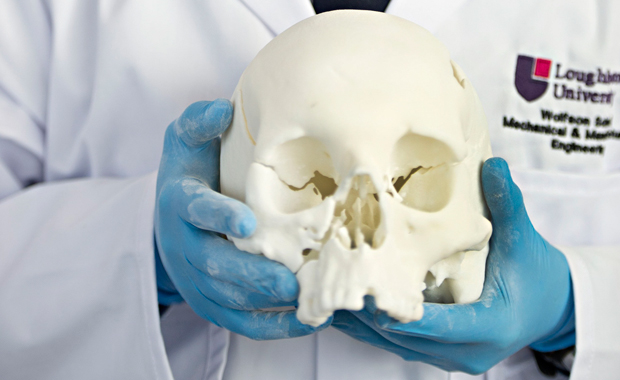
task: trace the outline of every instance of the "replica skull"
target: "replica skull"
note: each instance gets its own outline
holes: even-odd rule
[[[377,306],[404,323],[422,318],[424,296],[427,301],[464,303],[476,300],[481,295],[491,227],[480,187],[480,166],[491,154],[485,117],[476,93],[458,66],[451,61],[445,47],[426,30],[406,20],[382,13],[352,10],[329,12],[304,20],[279,35],[262,50],[245,71],[232,98],[235,108],[232,126],[223,137],[221,163],[221,193],[245,202],[257,216],[257,229],[249,239],[232,239],[238,248],[281,262],[296,274],[300,284],[298,320],[315,326],[325,322],[336,309],[363,309],[365,295],[373,295]]]

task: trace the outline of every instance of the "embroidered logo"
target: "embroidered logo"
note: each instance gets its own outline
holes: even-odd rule
[[[540,58],[535,58],[523,55],[518,55],[515,74],[515,86],[518,92],[526,101],[531,102],[541,97],[545,92],[548,86],[548,80],[550,76],[552,61],[548,59]]]
[[[515,116],[508,114],[503,115],[503,127],[529,133],[547,135],[550,149],[556,151],[564,151],[567,155],[575,153],[581,154],[604,155],[607,147],[606,140],[620,140],[620,130],[613,127],[613,107],[615,96],[615,90],[620,84],[620,72],[599,66],[587,68],[570,65],[566,65],[557,59],[552,60],[524,55],[517,55],[514,84],[518,93],[526,102],[533,102],[544,96],[540,103],[544,108],[535,107],[540,111],[539,117],[535,117],[535,109],[528,107],[529,112]],[[588,106],[575,108],[572,104],[580,104]],[[547,95],[547,88],[552,88]]]

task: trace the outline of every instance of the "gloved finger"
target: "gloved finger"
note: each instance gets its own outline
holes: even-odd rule
[[[421,335],[418,330],[408,328],[418,325],[423,326],[428,324],[429,320],[433,320],[437,318],[441,318],[443,316],[433,315],[432,304],[424,303],[424,315],[422,320],[408,323],[402,323],[397,320],[392,318],[384,311],[377,308],[374,297],[366,296],[364,299],[365,303],[365,307],[360,311],[354,313],[358,318],[377,330],[379,333],[392,332],[405,336],[419,336],[420,338],[429,339],[444,343],[451,342],[448,338],[445,338],[443,333],[434,329],[425,331]],[[439,327],[445,327],[440,324]]]
[[[421,320],[408,323],[401,323],[391,318],[384,311],[377,311],[374,315],[374,321],[378,327],[385,331],[400,334],[407,336],[421,338],[441,343],[469,343],[484,342],[491,338],[492,330],[486,327],[493,325],[484,322],[489,316],[488,310],[481,302],[469,304],[424,304],[424,315]]]
[[[173,127],[177,137],[186,144],[189,148],[197,148],[202,146],[209,141],[222,134],[228,127],[232,121],[233,111],[233,106],[229,100],[220,98],[210,102],[206,101],[201,101],[194,103],[187,107],[179,118],[174,122]]]
[[[358,311],[350,311],[350,313],[356,317],[360,321],[380,335],[388,341],[398,346],[404,347],[408,349],[415,347],[415,351],[423,354],[427,354],[426,352],[420,351],[420,348],[425,346],[426,341],[430,340],[427,338],[423,338],[413,337],[405,334],[390,332],[382,328],[377,324],[375,316],[376,313],[371,313],[366,308]],[[436,343],[438,342],[432,341]]]
[[[481,373],[486,371],[490,366],[483,361],[472,360],[472,352],[480,352],[485,349],[476,343],[470,342],[457,343],[447,342],[443,342],[428,338],[408,335],[397,332],[389,332],[378,327],[372,314],[366,310],[352,312],[356,317],[388,341],[407,350],[413,351],[416,357],[425,362],[433,365],[447,371],[454,371],[456,370],[469,373]],[[496,349],[487,347],[486,349]],[[481,364],[481,368],[476,366]]]
[[[252,211],[243,203],[223,195],[212,190],[199,180],[192,178],[185,178],[177,183],[174,190],[175,194],[174,198],[175,208],[182,219],[200,229],[212,231],[240,238],[250,237],[256,228],[256,220]]]
[[[472,360],[472,354],[486,349],[473,342],[458,343],[442,342],[422,337],[410,336],[394,332],[389,332],[380,328],[376,323],[375,315],[364,308],[363,310],[350,312],[360,321],[378,334],[386,340],[396,346],[401,348],[395,351],[393,347],[388,345],[385,349],[388,349],[406,359],[413,357],[411,360],[420,360],[447,371],[454,371],[456,370],[469,373],[481,373],[485,371],[490,367],[488,362]],[[492,346],[490,349],[495,350]]]
[[[436,365],[440,363],[436,358],[399,345],[387,339],[371,327],[358,318],[352,313],[348,311],[341,310],[334,312],[334,318],[331,325],[338,330],[361,342],[389,351],[409,361],[420,361]]]
[[[217,280],[205,275],[194,268],[191,274],[191,283],[194,287],[193,291],[198,291],[202,297],[207,298],[221,306],[232,309],[241,310],[257,310],[278,307],[294,306],[297,301],[283,301],[273,295],[258,293],[230,283]]]
[[[506,161],[497,157],[489,159],[484,163],[481,176],[485,199],[491,213],[495,234],[503,234],[507,232],[514,231],[516,223],[522,223],[529,220],[525,208],[521,191],[513,181]]]
[[[221,238],[215,234],[202,231],[193,231],[188,228],[183,235],[187,245],[196,248],[185,250],[186,259],[194,268],[208,276],[225,283],[229,283],[247,290],[273,297],[282,301],[287,302],[295,300],[299,292],[299,286],[294,273],[284,266],[261,255],[256,255],[242,251],[235,247],[233,243]]]
[[[223,307],[206,298],[197,305],[193,305],[191,301],[188,301],[193,310],[197,312],[200,316],[212,322],[233,332],[255,340],[268,340],[298,337],[308,335],[322,330],[329,326],[331,322],[331,318],[325,323],[317,327],[303,324],[296,317],[296,311],[283,311],[279,312],[271,311],[251,311],[235,310]]]

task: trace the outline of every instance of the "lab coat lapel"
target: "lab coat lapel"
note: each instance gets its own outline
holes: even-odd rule
[[[272,0],[268,1],[262,0],[241,0],[266,26],[275,35],[277,35],[296,23],[315,14],[310,0]]]

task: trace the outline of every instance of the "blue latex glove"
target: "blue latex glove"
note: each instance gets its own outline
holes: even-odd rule
[[[424,304],[424,316],[420,321],[404,324],[391,319],[382,311],[377,310],[371,297],[367,297],[366,308],[359,312],[337,311],[332,326],[357,339],[392,352],[408,360],[425,362],[450,371],[456,370],[476,374],[484,372],[503,359],[529,345],[538,351],[552,351],[575,345],[574,305],[569,267],[563,254],[544,240],[533,227],[525,210],[521,193],[512,180],[506,161],[493,157],[485,163],[482,170],[482,182],[485,197],[491,213],[494,230],[490,245],[484,289],[480,300],[470,304]]]
[[[298,322],[294,311],[268,312],[259,309],[294,305],[299,290],[295,275],[283,265],[261,256],[240,251],[229,241],[221,237],[217,233],[243,238],[252,235],[257,221],[250,209],[242,203],[218,193],[219,179],[220,135],[229,125],[232,118],[232,104],[227,100],[219,99],[212,102],[198,102],[189,106],[180,117],[168,127],[158,175],[155,220],[156,262],[159,302],[164,305],[185,300],[198,315],[233,332],[258,340],[294,337],[313,333],[318,329]]]

